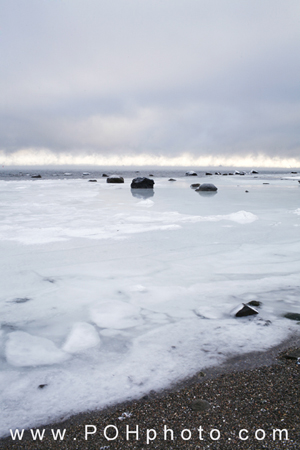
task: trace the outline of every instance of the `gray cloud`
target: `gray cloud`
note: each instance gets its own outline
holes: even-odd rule
[[[234,1],[174,0],[66,0],[62,1],[18,0],[3,0],[1,20],[2,38],[0,44],[1,72],[0,148],[8,155],[25,148],[45,148],[56,153],[124,155],[134,153],[173,156],[188,152],[197,156],[205,155],[260,154],[299,158],[300,142],[300,60],[299,53],[300,33],[299,29],[300,7],[298,0]]]

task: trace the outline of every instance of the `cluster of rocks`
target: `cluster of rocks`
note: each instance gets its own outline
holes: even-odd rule
[[[145,177],[137,177],[132,180],[131,185],[130,184],[131,189],[153,189],[154,184],[155,184],[153,180],[149,178]],[[106,182],[109,183],[124,183],[124,179],[122,176],[116,175],[110,175],[112,176],[107,176]],[[88,181],[92,181],[94,180],[90,180]]]
[[[234,172],[224,173],[223,174],[220,172],[219,171],[214,173],[216,175],[221,175],[225,176],[229,175],[233,176],[234,175],[242,175],[242,176],[246,174],[246,172],[242,171],[235,170]],[[194,171],[189,171],[184,175],[189,176],[198,176],[198,174]],[[259,173],[255,170],[252,170],[248,173],[251,174],[257,174]],[[211,172],[206,172],[205,175],[207,176],[211,176],[214,174]]]
[[[259,314],[259,310],[255,309],[261,307],[261,302],[254,300],[247,303],[243,303],[232,311],[232,314],[236,317],[243,317],[255,315]],[[296,321],[300,323],[300,314],[298,313],[292,312],[288,312],[283,315],[284,318],[291,320]],[[266,320],[264,324],[268,326],[271,322],[272,321]]]

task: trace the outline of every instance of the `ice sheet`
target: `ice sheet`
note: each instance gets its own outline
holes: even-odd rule
[[[0,181],[1,311],[1,326],[0,337],[1,435],[7,434],[10,428],[21,428],[45,423],[74,413],[142,395],[150,390],[164,387],[207,366],[220,363],[229,355],[267,348],[280,342],[291,332],[299,329],[298,324],[283,317],[285,311],[299,312],[299,259],[300,243],[299,184],[291,179],[269,181],[269,185],[263,185],[262,180],[249,177],[213,177],[209,178],[218,188],[217,194],[202,195],[189,188],[191,179],[182,178],[173,184],[162,178],[155,179],[154,192],[131,192],[129,178],[121,185],[111,185],[102,180],[94,184],[80,179],[24,181]],[[231,313],[237,305],[252,300],[262,301],[258,316],[238,319]]]

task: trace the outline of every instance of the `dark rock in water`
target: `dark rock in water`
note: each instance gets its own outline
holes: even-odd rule
[[[193,171],[188,171],[188,173],[187,171],[185,175],[188,176],[197,176],[197,173]]]
[[[25,297],[23,298],[15,298],[13,301],[13,302],[18,304],[25,303],[31,300],[30,298]]]
[[[207,177],[208,176],[211,176],[212,174],[213,173],[206,172]]]
[[[103,172],[102,177],[108,177],[108,175],[104,173]]]
[[[207,411],[209,408],[210,410],[210,404],[208,401],[199,399],[196,399],[191,402],[190,407],[192,410],[202,412]]]
[[[300,314],[298,313],[287,313],[283,316],[286,318],[291,320],[300,321]]]
[[[195,184],[191,184],[190,186],[192,189],[196,189],[200,187],[200,183],[193,183]]]
[[[257,174],[259,173],[255,170],[251,170],[250,173],[251,174]]]
[[[208,183],[204,183],[200,185],[199,188],[196,189],[196,191],[217,191],[217,187],[215,185]]]
[[[234,174],[233,173],[229,173],[229,175],[233,176]]]
[[[297,174],[297,172],[295,171],[290,172],[293,174]]]
[[[221,173],[219,172],[215,172],[215,175],[221,175]]]
[[[39,174],[35,175],[32,175],[31,178],[41,178],[43,177]]]
[[[251,306],[258,307],[260,307],[262,303],[259,301],[254,300],[247,303],[247,304]]]
[[[234,315],[237,317],[243,317],[251,315],[255,315],[258,314],[258,311],[257,311],[253,308],[250,306],[246,304],[243,304],[243,307]]]
[[[149,174],[149,176],[153,177],[154,175],[153,174]]]
[[[247,193],[250,191],[246,190],[244,191]]]
[[[138,177],[134,179],[133,179],[131,184],[131,188],[134,189],[153,189],[154,181],[148,178],[144,177]]]
[[[97,180],[95,179],[91,179],[87,181],[91,182],[97,182]]]
[[[269,185],[270,184],[266,182],[262,183],[265,185]]]
[[[225,176],[229,175],[226,173],[221,174],[224,176]]]
[[[116,175],[114,175],[107,177],[107,178],[106,182],[109,183],[124,183],[124,178],[120,176]]]
[[[46,387],[48,385],[46,384],[41,384],[37,387],[40,389],[42,389]]]
[[[177,180],[175,179],[171,178],[167,181],[172,181],[172,182]]]

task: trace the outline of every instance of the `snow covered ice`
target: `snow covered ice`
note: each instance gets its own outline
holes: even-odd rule
[[[271,180],[264,186],[260,177],[213,177],[209,178],[218,188],[218,194],[198,193],[190,189],[191,177],[182,177],[172,184],[165,178],[155,178],[154,195],[142,192],[130,193],[131,178],[118,185],[107,184],[105,179],[89,184],[86,179],[0,181],[1,311],[0,349],[1,353],[1,436],[8,434],[10,428],[22,428],[50,422],[83,410],[100,408],[112,403],[143,395],[150,390],[163,388],[205,367],[221,363],[228,355],[266,349],[277,344],[300,326],[282,316],[287,312],[299,312],[300,186],[292,177]],[[256,317],[236,319],[231,312],[238,305],[252,300],[263,302]]]

